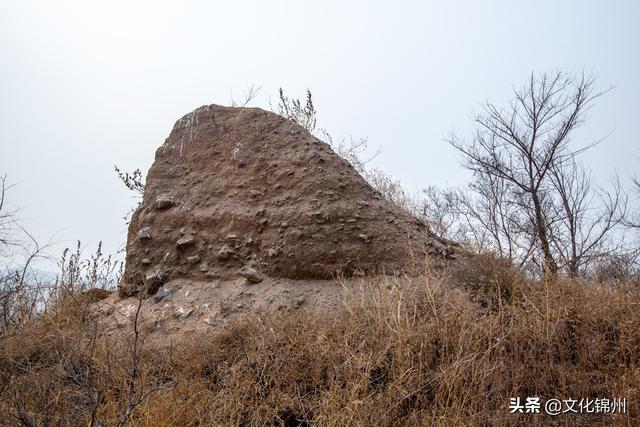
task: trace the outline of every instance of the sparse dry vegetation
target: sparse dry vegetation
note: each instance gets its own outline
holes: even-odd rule
[[[625,234],[638,231],[638,215],[626,212],[627,199],[619,182],[592,214],[595,197],[588,174],[575,160],[581,149],[568,147],[568,133],[581,123],[581,111],[597,96],[592,93],[593,79],[567,80],[560,74],[531,80],[507,113],[489,104],[477,122],[482,127],[471,142],[452,140],[475,175],[470,191],[426,188],[423,200],[414,200],[386,173],[365,167],[366,139],[334,142],[330,134],[317,128],[315,107],[308,90],[304,102],[279,93],[278,112],[312,132],[317,132],[387,199],[428,222],[435,234],[466,242],[465,255],[447,268],[430,266],[410,277],[367,277],[362,288],[345,284],[343,305],[337,311],[297,310],[284,313],[250,313],[201,335],[184,336],[176,342],[157,341],[137,320],[146,296],[138,295],[138,304],[120,329],[107,331],[94,312],[92,304],[116,286],[122,265],[98,251],[84,260],[80,245],[63,253],[57,278],[48,281],[29,271],[44,249],[24,230],[6,204],[7,179],[0,179],[0,256],[13,256],[17,249],[25,250],[24,261],[0,274],[0,425],[45,426],[52,425],[229,426],[564,425],[638,425],[640,418],[640,281],[637,244]],[[624,414],[510,414],[509,398],[532,396],[543,399],[625,398],[628,406]],[[115,170],[128,189],[141,196],[145,187],[140,170],[128,173]],[[240,105],[245,106],[260,88],[250,87]],[[17,232],[27,237],[15,240]]]
[[[428,272],[414,279],[373,278],[367,281],[369,289],[351,289],[340,312],[268,316],[257,314],[207,335],[192,337],[159,349],[134,332],[135,321],[120,334],[105,335],[83,308],[86,295],[73,293],[57,299],[55,306],[33,322],[7,331],[1,340],[0,409],[4,425],[114,425],[123,421],[138,425],[328,425],[505,425],[509,424],[566,425],[637,425],[640,393],[640,284],[637,277],[627,277],[623,282],[595,284],[573,279],[558,279],[554,282],[535,282],[518,273],[506,262],[482,255],[453,272]],[[557,417],[508,414],[509,397],[539,396],[543,398],[626,397],[629,404],[627,415],[568,415]],[[145,396],[124,419],[133,396],[135,401]]]

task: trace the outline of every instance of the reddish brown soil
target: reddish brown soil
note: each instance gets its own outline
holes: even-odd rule
[[[431,235],[426,224],[386,200],[325,143],[311,135],[302,127],[276,114],[256,108],[236,108],[211,105],[198,108],[177,121],[170,135],[156,153],[155,160],[148,174],[143,201],[134,214],[129,228],[125,274],[120,289],[120,296],[129,296],[141,288],[152,294],[172,279],[185,279],[203,282],[244,278],[245,284],[261,282],[264,277],[294,279],[328,279],[337,275],[351,276],[355,272],[378,273],[395,273],[407,270],[415,260],[422,260],[426,252],[441,252],[441,242]]]

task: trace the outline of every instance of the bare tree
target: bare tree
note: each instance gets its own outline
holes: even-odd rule
[[[636,211],[624,219],[624,225],[629,228],[637,230],[640,230],[640,211]],[[635,176],[631,178],[631,184],[632,186],[631,191],[640,199],[640,177]]]
[[[560,263],[571,277],[577,277],[582,270],[597,260],[622,249],[622,234],[618,234],[618,241],[614,241],[613,230],[624,220],[627,204],[627,200],[617,179],[606,192],[594,190],[589,172],[574,160],[552,165],[550,169],[552,186],[555,194],[555,208],[552,212],[553,221],[550,220],[551,240]]]
[[[16,220],[16,212],[8,209],[7,202],[7,193],[12,186],[8,184],[6,175],[0,177],[0,256],[5,255],[9,247],[15,245],[16,243],[14,236]]]
[[[428,223],[431,230],[437,235],[452,240],[463,241],[467,239],[462,237],[465,233],[462,231],[460,213],[458,208],[457,191],[454,189],[440,189],[434,186],[429,186],[422,190],[423,199],[418,204],[417,210],[420,216]]]
[[[503,258],[508,259],[520,268],[531,268],[533,249],[531,236],[525,232],[527,220],[519,206],[508,197],[509,191],[509,184],[487,174],[477,174],[468,191],[453,188],[439,189],[432,187],[423,190],[424,199],[420,203],[419,214],[427,220],[435,233],[448,239],[464,243],[471,249],[477,252],[492,252]]]
[[[519,268],[524,268],[535,262],[533,259],[535,239],[532,235],[530,225],[532,221],[526,210],[522,209],[523,202],[522,195],[512,183],[487,173],[478,173],[474,182],[470,184],[471,194],[465,194],[461,199],[461,204],[465,210],[465,216],[474,230],[473,237],[481,237],[487,249],[495,252],[500,256],[508,259]],[[482,243],[477,246],[484,250]]]
[[[7,184],[6,175],[0,178],[0,269],[0,323],[0,334],[10,327],[21,324],[32,319],[37,313],[41,311],[52,290],[44,286],[40,277],[34,273],[33,267],[37,260],[49,257],[47,250],[51,245],[50,241],[45,244],[40,243],[36,237],[24,227],[18,219],[16,210],[8,210],[7,192],[12,186]]]
[[[575,147],[571,143],[571,133],[583,123],[585,113],[603,92],[594,92],[594,78],[583,75],[579,77],[566,76],[562,71],[536,77],[532,74],[526,86],[514,92],[514,99],[506,110],[487,102],[475,119],[477,127],[470,143],[454,136],[448,141],[463,154],[463,166],[473,172],[476,193],[484,203],[478,218],[486,222],[482,225],[493,238],[501,252],[514,253],[514,246],[536,262],[540,252],[542,274],[554,276],[565,263],[574,271],[570,264],[581,263],[577,258],[587,259],[589,253],[595,252],[617,220],[612,213],[620,204],[620,200],[611,200],[607,214],[595,220],[603,236],[588,231],[580,238],[585,223],[579,219],[590,207],[584,194],[577,210],[570,204],[575,203],[573,191],[588,182],[587,175],[580,175],[574,158],[596,143]],[[569,232],[568,240],[583,248],[567,251],[560,242],[567,239],[565,232],[560,240],[553,226],[559,223],[581,227]],[[582,190],[589,192],[588,186]]]

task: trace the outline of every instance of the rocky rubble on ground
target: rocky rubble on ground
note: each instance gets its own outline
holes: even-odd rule
[[[274,313],[284,313],[319,309],[335,313],[341,303],[344,286],[355,289],[364,289],[363,278],[352,278],[342,283],[329,280],[303,280],[277,279],[265,277],[259,286],[248,286],[236,280],[217,280],[200,282],[183,279],[173,279],[168,282],[152,296],[142,299],[134,297],[120,298],[115,294],[96,303],[94,315],[100,317],[106,333],[131,333],[131,326],[137,316],[138,326],[145,336],[149,336],[157,343],[169,343],[173,340],[179,340],[193,333],[199,333],[213,330],[233,319],[238,319],[244,316],[263,316]],[[138,304],[142,304],[138,313]]]
[[[274,113],[255,108],[238,108],[209,105],[197,109],[178,120],[169,136],[156,152],[155,160],[147,176],[143,200],[133,216],[129,227],[125,273],[118,292],[122,298],[142,290],[153,295],[168,281],[179,278],[203,282],[218,280],[238,280],[249,286],[259,284],[267,277],[293,279],[329,279],[338,275],[350,276],[356,273],[395,273],[407,270],[427,252],[450,256],[450,247],[430,233],[426,224],[386,200],[361,177],[350,164],[299,125]]]

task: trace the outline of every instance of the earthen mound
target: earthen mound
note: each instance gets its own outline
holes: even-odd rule
[[[255,108],[236,108],[211,105],[201,107],[178,120],[166,141],[156,152],[155,160],[147,176],[143,201],[134,214],[129,227],[125,273],[120,288],[120,296],[131,295],[142,288],[152,294],[168,280],[178,278],[201,281],[243,278],[249,283],[261,282],[264,276],[292,279],[326,279],[338,274],[349,276],[355,272],[390,273],[405,271],[410,260],[422,259],[426,251],[446,253],[439,241],[429,233],[427,225],[386,200],[363,179],[349,163],[334,153],[328,145],[310,134],[301,126],[274,113]]]

